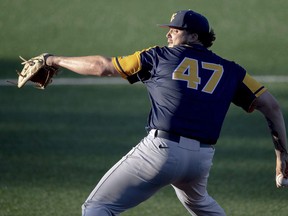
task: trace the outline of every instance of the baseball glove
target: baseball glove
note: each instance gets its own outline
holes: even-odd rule
[[[37,88],[41,89],[45,89],[47,85],[51,83],[52,81],[53,76],[57,74],[58,68],[51,66],[46,65],[46,58],[52,55],[45,53],[27,60],[26,60],[20,56],[20,58],[24,61],[20,64],[24,65],[24,67],[20,73],[18,72],[19,77],[18,78],[18,85],[17,83],[18,88],[20,88],[24,86],[28,81],[35,83]]]

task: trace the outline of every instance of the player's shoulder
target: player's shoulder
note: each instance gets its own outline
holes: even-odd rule
[[[155,46],[150,47],[142,50],[139,52],[140,56],[142,56],[144,58],[158,58],[162,56],[170,56],[173,52],[170,47],[164,46],[155,45]]]
[[[174,47],[162,46],[158,45],[152,46],[148,48],[144,49],[140,51],[141,53],[144,52],[151,52],[164,53],[171,52],[169,53],[178,52],[183,52],[191,50],[191,49],[198,50],[202,49],[202,48],[197,46],[190,46],[182,44],[181,45],[173,46]],[[203,47],[203,50],[207,51],[206,50],[206,48]]]
[[[145,52],[162,52],[162,51],[167,49],[169,47],[165,46],[154,45],[154,46],[149,47],[144,49],[140,51],[140,53]]]
[[[220,63],[221,61],[221,64],[226,66],[227,67],[233,68],[237,69],[236,68],[240,70],[245,70],[240,64],[235,61],[228,58],[223,57],[219,55],[212,51],[209,52],[211,52],[211,56],[214,56],[211,58],[217,59]]]

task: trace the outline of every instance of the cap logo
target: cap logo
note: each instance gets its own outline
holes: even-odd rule
[[[172,16],[170,22],[172,22],[177,14],[178,13],[176,13],[172,14]]]

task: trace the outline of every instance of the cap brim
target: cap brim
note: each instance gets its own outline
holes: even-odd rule
[[[181,29],[182,30],[186,28],[181,27],[168,24],[159,24],[156,26],[164,28],[170,28]]]

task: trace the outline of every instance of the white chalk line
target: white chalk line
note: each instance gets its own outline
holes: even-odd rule
[[[67,86],[72,85],[108,85],[125,84],[129,84],[128,81],[122,78],[109,77],[105,77],[99,78],[100,77],[90,78],[92,77],[86,78],[88,77],[82,78],[57,78],[57,77],[53,79],[53,85]],[[288,82],[288,76],[281,76],[283,75],[275,76],[264,75],[260,76],[253,76],[256,80],[262,83],[284,83]],[[17,83],[17,79],[0,79],[0,87],[3,86],[14,86],[14,85],[10,83]],[[27,85],[36,85],[31,82],[28,82]]]

